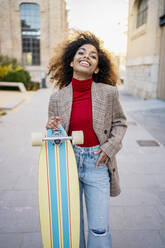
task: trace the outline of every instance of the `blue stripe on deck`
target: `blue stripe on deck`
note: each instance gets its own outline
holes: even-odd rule
[[[63,229],[63,240],[64,248],[69,248],[70,246],[70,234],[69,229],[70,231],[69,220],[69,210],[68,195],[67,180],[67,176],[66,151],[66,143],[64,142],[62,142],[60,146],[59,153],[60,166],[61,184],[61,189],[62,207],[62,211]],[[61,131],[62,129],[62,135],[65,136],[65,132],[61,126],[60,129]]]
[[[53,248],[58,248],[60,247],[59,240],[59,228],[58,217],[58,213],[57,194],[57,189],[56,184],[57,186],[56,173],[56,169],[55,154],[54,145],[50,142],[48,142],[48,149],[49,167],[49,173],[50,189],[51,207],[52,225],[52,234],[53,244]],[[47,133],[47,135],[49,138],[52,134],[52,130],[50,128]]]

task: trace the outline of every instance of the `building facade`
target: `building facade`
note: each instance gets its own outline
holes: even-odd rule
[[[126,67],[126,87],[128,91],[132,94],[146,99],[151,98],[160,98],[165,100],[165,0],[129,0],[128,32],[127,48]]]
[[[7,55],[16,58],[24,65],[25,69],[29,71],[32,77],[32,80],[40,82],[42,77],[43,77],[47,71],[48,64],[53,52],[53,48],[63,39],[68,27],[67,20],[67,13],[65,0],[0,0],[0,55]]]

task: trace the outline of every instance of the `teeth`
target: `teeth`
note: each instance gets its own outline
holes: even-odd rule
[[[80,64],[84,65],[88,65],[89,67],[89,63],[85,61],[80,61]]]

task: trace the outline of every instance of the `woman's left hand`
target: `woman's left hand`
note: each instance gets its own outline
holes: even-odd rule
[[[99,154],[100,152],[100,155],[96,164],[96,168],[98,168],[99,164],[104,164],[106,166],[108,162],[109,158],[105,152],[103,151],[101,150],[103,149],[99,149],[99,150],[95,152],[95,154]]]

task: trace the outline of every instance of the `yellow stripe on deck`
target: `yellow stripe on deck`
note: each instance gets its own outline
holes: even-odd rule
[[[49,178],[46,163],[47,159],[46,156],[47,152],[44,144],[43,143],[41,149],[40,153],[39,170],[39,202],[40,218],[40,222],[42,235],[43,247],[46,248],[51,248],[52,246],[52,234],[51,225],[50,206],[50,193],[48,190],[48,178]],[[46,197],[47,199],[47,200],[45,199]]]
[[[79,189],[79,183],[77,173],[77,168],[76,161],[73,149],[71,144],[70,144],[68,140],[66,143],[66,146],[68,158],[69,177],[70,193],[70,205],[71,223],[71,227],[72,233],[71,231],[72,237],[72,248],[78,248],[79,246],[79,235],[76,234],[79,233],[80,227],[80,208]]]

